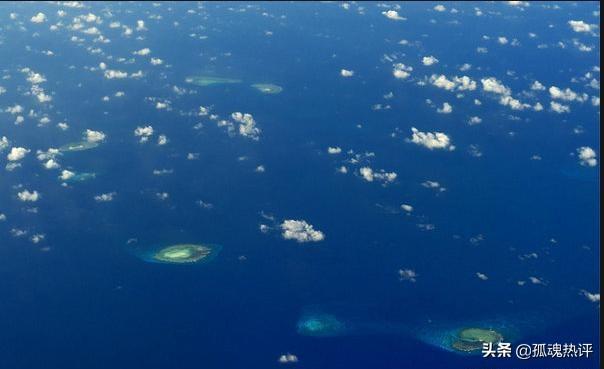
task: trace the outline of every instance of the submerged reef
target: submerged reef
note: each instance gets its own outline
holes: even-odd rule
[[[78,141],[80,142],[75,142],[69,143],[60,147],[59,146],[59,151],[62,152],[69,152],[82,151],[91,149],[95,148],[99,146],[99,142]]]
[[[242,81],[238,79],[227,78],[214,76],[200,75],[193,75],[195,76],[190,76],[185,79],[185,82],[199,86],[203,87],[213,85],[222,84],[226,84],[241,83]]]
[[[307,336],[325,337],[341,335],[347,331],[347,327],[345,323],[341,321],[333,315],[324,313],[316,313],[314,314],[308,314],[301,317],[297,324],[297,330],[299,334]]]

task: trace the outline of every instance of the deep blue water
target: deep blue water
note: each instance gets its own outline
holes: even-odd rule
[[[599,97],[599,90],[587,85],[592,78],[599,82],[599,28],[591,34],[573,32],[567,23],[571,19],[599,25],[598,3],[533,4],[516,8],[503,3],[445,3],[445,13],[432,10],[437,3],[400,4],[403,21],[393,21],[380,14],[397,4],[359,3],[344,9],[339,3],[182,3],[91,3],[80,9],[52,4],[0,4],[0,87],[0,134],[12,142],[0,158],[4,167],[10,147],[30,148],[20,168],[0,174],[0,252],[0,368],[277,368],[280,354],[295,353],[302,368],[596,368],[600,360],[597,352],[588,359],[491,359],[456,354],[422,341],[419,332],[441,325],[463,325],[496,318],[518,331],[514,343],[591,343],[599,351],[599,302],[590,302],[581,291],[599,294],[599,104],[558,101],[571,107],[568,114],[549,111],[549,92],[529,90],[533,81]],[[133,253],[129,240],[138,247],[185,242],[222,244],[221,253],[207,265],[170,265],[144,262]],[[95,179],[62,187],[56,170],[44,170],[34,152],[80,140],[86,128],[104,132],[108,136],[96,149],[57,156],[61,168],[98,173]],[[351,326],[351,331],[331,338],[298,335],[295,324],[309,306],[334,314]],[[258,141],[230,134],[207,117],[194,116],[201,105],[227,120],[232,112],[251,113],[262,132]],[[522,101],[543,103],[544,111],[516,111],[498,103],[498,96],[482,91],[480,79],[495,76]],[[285,219],[305,220],[326,235],[322,242],[299,243],[282,238],[278,225]],[[456,147],[455,151],[431,150],[405,141],[413,128],[447,133]],[[479,87],[462,97],[429,84],[430,75],[469,76]],[[93,37],[67,27],[76,16],[90,13],[103,19],[96,26],[111,43],[92,42]],[[54,97],[51,103],[37,102],[22,70],[27,67],[47,77],[41,86]],[[185,83],[186,76],[203,74],[242,79],[241,83],[200,87]],[[360,166],[397,172],[395,183],[365,182],[359,174]],[[102,61],[112,69],[146,73],[142,79],[105,79],[97,66]],[[598,154],[597,167],[580,166],[575,150],[586,145]],[[148,29],[126,37],[108,25],[115,20],[133,29],[140,18]],[[248,85],[266,81],[283,87],[283,93],[266,96]],[[138,144],[134,128],[151,124],[156,132],[149,143]],[[393,62],[413,66],[410,78],[399,81],[392,76]],[[42,196],[35,204],[18,201],[17,192],[36,189]],[[131,55],[146,46],[165,64],[151,67],[148,57]],[[24,106],[25,123],[14,125],[15,116],[4,110],[16,104]],[[452,114],[439,114],[426,100],[454,105]],[[148,96],[170,100],[172,111],[157,110]],[[416,282],[399,280],[398,269],[413,269],[418,275]],[[376,154],[351,165],[347,151]],[[116,192],[112,202],[95,203],[94,195]],[[420,183],[436,180],[447,189],[440,193]],[[421,64],[422,56],[435,55],[440,62],[430,67]],[[497,44],[498,36],[519,40],[519,46]],[[42,25],[29,21],[39,11],[48,17]],[[589,53],[578,50],[572,39],[594,48]],[[155,144],[160,132],[170,139],[165,147]],[[152,175],[154,168],[174,170],[165,176]],[[46,114],[52,123],[39,127],[36,120]],[[479,146],[482,157],[469,155],[470,145]],[[340,77],[341,68],[355,70],[352,78]],[[468,126],[470,116],[481,116],[482,124]],[[399,208],[404,202],[414,206],[411,216]],[[328,155],[329,146],[342,147],[341,155]],[[177,96],[173,85],[195,92]],[[207,210],[197,205],[198,199],[214,205]],[[70,125],[66,132],[55,127],[63,120]],[[266,234],[258,230],[261,223],[274,228]],[[40,243],[30,241],[33,234],[46,235]],[[199,153],[199,160],[186,160],[187,153]],[[169,193],[168,200],[157,200],[155,193]],[[14,237],[13,229],[26,230],[26,236]],[[348,166],[348,174],[336,173],[341,164]],[[473,65],[469,71],[458,71],[464,62]],[[375,104],[390,105],[390,109],[373,110]],[[488,54],[476,53],[476,47],[488,47]],[[60,21],[63,25],[53,32],[48,27]],[[421,224],[432,224],[435,230],[422,230]],[[539,257],[520,260],[533,252]],[[405,38],[411,46],[397,44]],[[32,108],[37,118],[26,116]]]

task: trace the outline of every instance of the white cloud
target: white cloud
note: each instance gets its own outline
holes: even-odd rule
[[[154,131],[153,127],[151,126],[147,126],[143,127],[138,127],[134,130],[134,134],[136,137],[140,137],[140,142],[143,143],[148,141],[149,137],[153,135]]]
[[[46,79],[42,74],[33,72],[34,71],[29,71],[28,74],[27,81],[33,84],[38,84],[42,83],[46,81]]]
[[[7,148],[8,148],[9,144],[10,144],[8,138],[6,136],[2,136],[0,139],[0,152],[1,152]]]
[[[91,129],[87,129],[85,132],[86,140],[91,143],[99,142],[103,141],[106,137],[106,136],[103,132],[90,130]]]
[[[413,71],[413,67],[407,66],[401,63],[396,63],[398,64],[394,64],[393,74],[395,78],[400,79],[405,79],[409,77],[410,76],[410,72]]]
[[[141,56],[145,56],[151,53],[151,50],[148,48],[144,48],[137,51],[133,52],[133,54]]]
[[[488,280],[488,276],[482,273],[478,272],[477,271],[476,275],[479,279],[484,280]]]
[[[507,38],[503,36],[499,36],[501,37],[497,37],[499,38],[497,39],[498,43],[504,45],[509,43],[507,42],[509,42]]]
[[[441,4],[437,4],[437,5],[433,7],[434,10],[438,12],[442,12],[446,11],[446,10],[445,6]]]
[[[31,17],[30,21],[33,23],[42,23],[46,21],[46,15],[43,13],[40,12],[35,15]]]
[[[596,303],[597,301],[599,304],[600,300],[600,294],[598,293],[591,293],[585,290],[581,290],[581,294],[586,297],[589,301]]]
[[[413,211],[414,210],[413,206],[412,206],[408,204],[403,204],[399,207],[401,207],[401,209],[409,213]]]
[[[590,147],[584,146],[577,149],[577,152],[580,160],[580,164],[584,166],[595,167],[597,164],[597,157],[596,152]]]
[[[239,132],[242,136],[254,139],[258,141],[261,130],[256,127],[256,123],[251,114],[238,112],[235,112],[231,114],[232,119],[240,123],[239,128]]]
[[[566,105],[564,105],[554,101],[550,101],[550,109],[555,112],[558,113],[569,113],[570,111],[570,107]]]
[[[474,116],[470,118],[468,122],[469,125],[474,125],[482,123],[482,119],[480,117]]]
[[[20,201],[27,202],[36,202],[40,198],[40,194],[36,191],[31,192],[27,190],[26,190],[19,192],[17,195]]]
[[[104,74],[105,78],[110,79],[120,79],[127,78],[128,76],[127,72],[125,72],[117,70],[105,70]]]
[[[166,135],[162,134],[163,135],[159,135],[158,140],[158,145],[162,146],[167,144],[169,140],[168,139]]]
[[[298,357],[296,355],[289,353],[285,354],[283,354],[279,356],[278,362],[282,364],[299,362],[298,361]]]
[[[437,111],[438,113],[443,114],[448,114],[452,112],[453,110],[452,106],[447,102],[444,102],[442,108],[438,108]]]
[[[26,154],[30,152],[30,150],[22,147],[13,147],[7,156],[8,161],[18,161],[22,159],[26,156]]]
[[[545,90],[545,86],[538,81],[536,80],[532,83],[531,87],[531,91],[532,90],[540,91]]]
[[[530,6],[529,2],[525,1],[507,1],[507,3],[509,6],[520,7],[526,7]]]
[[[54,159],[50,159],[43,164],[44,168],[49,169],[56,169],[60,167],[60,166]]]
[[[146,30],[145,23],[143,20],[137,20],[136,24],[136,30],[139,31],[144,31]]]
[[[394,10],[390,10],[382,12],[383,15],[389,19],[398,21],[407,19],[401,16],[400,16],[398,12]]]
[[[552,99],[558,99],[566,101],[576,101],[583,102],[588,99],[588,95],[584,94],[580,95],[573,91],[569,87],[563,90],[555,86],[551,86],[548,90]]]
[[[340,74],[343,77],[352,77],[354,75],[354,71],[345,69],[341,69]]]
[[[284,220],[280,226],[282,230],[282,234],[283,238],[287,239],[291,239],[295,240],[300,243],[307,242],[315,242],[322,241],[325,237],[323,232],[314,229],[314,227],[303,220]]]
[[[163,60],[159,58],[151,58],[150,63],[155,66],[157,66],[163,64]]]
[[[571,20],[569,21],[568,22],[569,26],[573,29],[574,32],[584,33],[588,33],[592,32],[596,27],[597,29],[597,25],[589,24],[581,20]]]
[[[341,149],[340,147],[328,147],[328,150],[327,150],[329,154],[340,154],[342,150]]]
[[[68,180],[75,176],[75,173],[71,171],[67,170],[63,170],[60,175],[59,178],[64,181]]]
[[[422,61],[423,65],[428,66],[430,66],[439,62],[439,60],[433,56],[424,56],[422,59]]]
[[[471,90],[469,91],[475,90],[477,86],[476,82],[467,76],[458,77],[454,76],[452,80],[447,79],[445,75],[438,76],[433,74],[430,78],[430,82],[436,87],[451,91],[456,89],[460,91]]]
[[[482,87],[483,85],[483,90],[486,92],[490,92],[503,95],[509,95],[512,91],[495,78],[493,77],[488,77],[490,78],[485,78],[481,79]]]
[[[410,269],[400,269],[399,272],[399,278],[404,281],[416,282],[416,277],[417,279],[418,275],[414,270]]]
[[[397,177],[397,173],[393,172],[386,172],[383,170],[376,172],[372,168],[368,167],[363,167],[358,170],[363,179],[369,182],[373,182],[374,180],[378,181],[382,181],[384,183],[390,183],[395,181]]]
[[[436,149],[447,149],[451,151],[455,149],[455,146],[451,145],[450,138],[445,134],[441,132],[422,132],[412,126],[412,137],[409,141],[418,145],[423,146],[431,150]]]
[[[98,195],[94,196],[94,200],[98,202],[109,202],[113,200],[116,194],[116,192],[113,192],[109,193],[105,193]]]
[[[523,110],[526,108],[532,107],[528,104],[523,103],[516,99],[508,95],[505,95],[500,98],[499,102],[501,105],[508,106],[512,109],[515,110]]]
[[[16,115],[14,114],[19,114],[23,112],[23,108],[21,105],[15,104],[14,106],[6,108],[5,111],[11,114]]]

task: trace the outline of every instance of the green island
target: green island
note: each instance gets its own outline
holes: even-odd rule
[[[96,142],[80,141],[79,142],[75,142],[69,143],[60,147],[59,150],[61,152],[69,152],[82,151],[91,149],[95,148],[99,146],[99,143]]]
[[[178,244],[161,249],[152,256],[156,261],[170,263],[194,263],[202,260],[208,257],[212,252],[212,248],[207,246],[191,244]]]
[[[266,83],[256,83],[258,84],[253,84],[250,86],[265,94],[278,94],[282,92],[283,88],[280,86],[274,84]]]
[[[203,87],[212,85],[223,84],[228,84],[241,83],[242,81],[238,79],[227,78],[211,76],[201,75],[194,76],[186,77],[185,82],[199,86]]]
[[[497,343],[503,341],[503,336],[498,332],[490,329],[474,328],[467,328],[460,331],[454,339],[451,345],[454,349],[464,352],[473,352],[482,349],[484,343]]]

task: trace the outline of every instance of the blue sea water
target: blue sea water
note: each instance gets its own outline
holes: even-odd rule
[[[0,5],[0,87],[0,135],[11,142],[0,158],[4,167],[11,146],[31,149],[18,168],[0,174],[0,256],[0,368],[222,368],[545,368],[599,368],[599,303],[585,298],[584,291],[599,295],[599,133],[599,106],[590,101],[599,94],[599,28],[583,34],[570,29],[569,19],[599,25],[598,3],[443,3],[446,12],[433,10],[437,3],[207,3],[96,3],[83,4],[11,3]],[[589,358],[517,360],[461,355],[438,346],[443,328],[480,324],[510,327],[514,343],[592,343],[595,351]],[[222,245],[220,255],[200,266],[147,263],[131,249],[192,242]],[[43,169],[35,153],[80,140],[86,128],[104,132],[107,138],[95,149],[56,156],[62,169],[96,173],[95,178],[61,187],[60,171]],[[299,335],[298,322],[310,310],[332,314],[346,323],[345,334],[314,336]],[[219,128],[214,120],[197,114],[201,105],[228,121],[233,112],[251,113],[261,131],[258,141]],[[480,79],[492,76],[508,86],[518,100],[544,104],[544,111],[514,110],[499,104],[498,96],[483,91]],[[324,233],[324,241],[302,243],[283,238],[279,226],[286,219],[305,220]],[[407,141],[413,126],[424,132],[444,132],[451,138],[456,150],[431,150]],[[451,92],[430,85],[430,75],[467,76],[478,83],[475,91]],[[554,100],[570,107],[570,113],[558,114],[550,110],[550,85],[589,95],[585,102]],[[24,67],[46,76],[41,85],[54,99],[42,104],[32,96]],[[363,165],[398,173],[394,183],[366,182],[358,171]],[[192,74],[241,79],[241,83],[200,87],[184,82]],[[596,167],[580,165],[576,149],[588,145],[598,154]],[[143,78],[106,79],[100,64],[132,74],[142,69]],[[284,87],[279,95],[262,94],[248,86],[261,81]],[[153,125],[155,135],[144,145],[132,134],[136,127]],[[391,74],[395,62],[414,67],[408,79],[398,80]],[[16,194],[25,189],[39,191],[41,198],[34,203],[20,202]],[[132,52],[145,48],[165,62],[157,67]],[[8,107],[23,105],[25,122],[17,126]],[[111,42],[104,43],[80,31],[94,26]],[[416,281],[400,280],[401,268],[417,272]],[[159,110],[149,98],[169,100],[171,110]],[[277,359],[284,353],[295,354],[299,362],[282,364]],[[396,9],[406,20],[389,20],[381,12]],[[437,181],[447,189],[443,192],[420,185],[426,181]],[[96,202],[93,196],[115,192],[113,202]],[[435,112],[446,101],[454,107],[450,115]],[[75,22],[75,17],[94,13],[100,20]],[[420,60],[432,54],[440,61],[425,67]],[[544,92],[529,89],[535,79],[547,86]],[[30,22],[39,11],[47,16],[43,23]],[[482,124],[468,126],[470,116],[481,116]],[[170,139],[167,145],[155,143],[160,132]],[[327,147],[342,147],[340,155],[328,155]],[[399,206],[408,203],[415,208],[409,216]],[[355,70],[351,78],[342,78],[340,69]],[[66,132],[55,127],[58,122],[70,124]],[[136,30],[136,20],[144,20],[145,30]],[[40,117],[49,116],[51,123],[39,126]],[[44,234],[42,242],[31,242],[34,234]],[[198,160],[187,160],[187,153],[199,153]],[[164,175],[153,175],[155,169],[172,171]],[[593,49],[581,52],[577,42]],[[483,156],[469,154],[478,147]],[[336,172],[344,164],[349,173]],[[174,86],[188,91],[177,95]],[[359,164],[349,162],[358,153]]]

